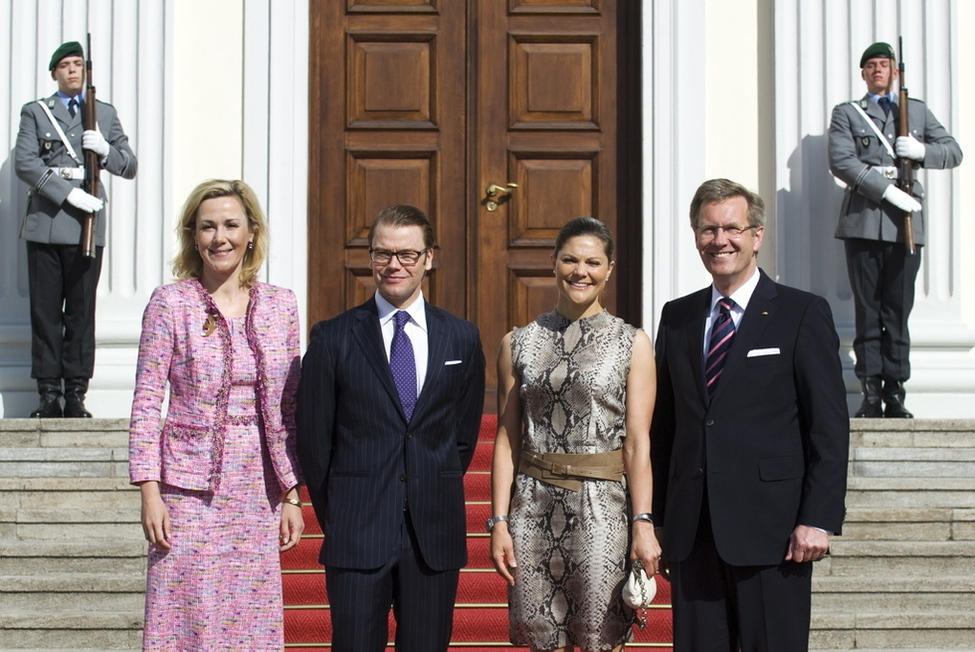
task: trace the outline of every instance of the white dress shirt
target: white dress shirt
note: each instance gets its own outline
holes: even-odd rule
[[[425,302],[422,294],[405,310],[410,316],[410,320],[405,324],[404,329],[411,342],[413,349],[417,375],[417,396],[421,393],[428,365],[429,349],[428,332],[426,320]],[[394,314],[400,310],[391,304],[377,292],[375,296],[387,360],[389,360],[392,340],[395,332],[395,323]]]

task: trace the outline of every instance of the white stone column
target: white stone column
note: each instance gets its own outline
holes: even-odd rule
[[[705,286],[709,281],[694,247],[687,217],[687,207],[698,185],[705,180],[706,162],[705,132],[706,104],[702,100],[701,86],[705,57],[703,31],[705,0],[682,0],[645,3],[642,17],[643,51],[643,158],[644,188],[643,211],[643,327],[654,338],[663,304],[670,300]]]
[[[86,405],[98,417],[127,417],[130,409],[142,312],[154,287],[171,281],[170,262],[174,252],[173,225],[188,188],[174,189],[174,179],[182,168],[173,151],[181,130],[193,125],[175,123],[174,114],[192,121],[202,111],[229,111],[244,115],[244,129],[229,136],[239,143],[243,160],[224,161],[218,153],[209,154],[206,136],[194,145],[194,169],[214,177],[232,170],[255,188],[271,222],[272,248],[263,279],[295,290],[304,315],[306,288],[308,0],[271,4],[270,0],[245,0],[234,8],[244,13],[243,56],[237,69],[214,69],[203,61],[190,73],[199,76],[188,85],[193,88],[217,75],[242,81],[244,91],[222,109],[218,102],[204,104],[193,94],[176,92],[186,80],[173,78],[177,3],[183,20],[197,20],[191,5],[168,0],[117,2],[110,0],[0,0],[0,40],[11,45],[0,49],[0,82],[9,92],[0,96],[0,145],[4,154],[0,162],[0,417],[25,417],[37,404],[36,388],[30,377],[30,335],[25,246],[18,236],[27,188],[14,176],[12,154],[22,104],[57,90],[46,69],[51,53],[66,40],[85,41],[85,32],[91,32],[98,97],[115,105],[139,160],[139,172],[134,182],[103,175],[110,198],[108,244],[99,288],[96,318],[96,369]]]
[[[859,404],[859,386],[852,370],[853,309],[842,242],[832,238],[844,192],[828,172],[826,134],[833,105],[862,96],[866,89],[857,69],[862,51],[874,41],[887,41],[897,47],[897,36],[903,36],[907,81],[912,97],[923,99],[950,133],[957,137],[960,120],[958,93],[961,66],[957,62],[959,32],[955,0],[894,0],[871,2],[856,0],[775,0],[775,161],[776,169],[777,259],[781,282],[813,291],[830,299],[840,336],[851,406]],[[912,341],[912,377],[908,384],[908,407],[919,417],[975,417],[975,358],[970,354],[975,343],[975,331],[962,320],[965,301],[975,301],[975,288],[961,268],[961,193],[957,170],[922,170],[919,177],[926,189],[927,244],[923,249],[923,266],[917,282],[917,298],[910,322]]]

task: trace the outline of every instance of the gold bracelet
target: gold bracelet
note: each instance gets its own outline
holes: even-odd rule
[[[286,498],[282,499],[283,504],[284,503],[290,504],[300,508],[302,507],[302,503],[299,500],[291,498]]]

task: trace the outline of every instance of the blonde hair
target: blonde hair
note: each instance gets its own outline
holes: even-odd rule
[[[240,287],[249,287],[254,284],[258,272],[266,259],[268,244],[267,224],[256,194],[251,187],[241,180],[228,180],[212,179],[200,183],[190,194],[182,208],[176,230],[179,243],[179,251],[171,264],[174,277],[181,280],[192,278],[200,279],[203,271],[203,260],[196,248],[194,237],[196,230],[197,214],[202,203],[209,199],[232,196],[238,198],[241,203],[248,220],[248,226],[253,235],[253,248],[249,247],[245,252],[240,275]]]

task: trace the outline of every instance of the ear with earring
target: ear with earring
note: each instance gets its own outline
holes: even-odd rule
[[[253,242],[249,242],[247,248],[249,250],[253,250],[254,247]]]

